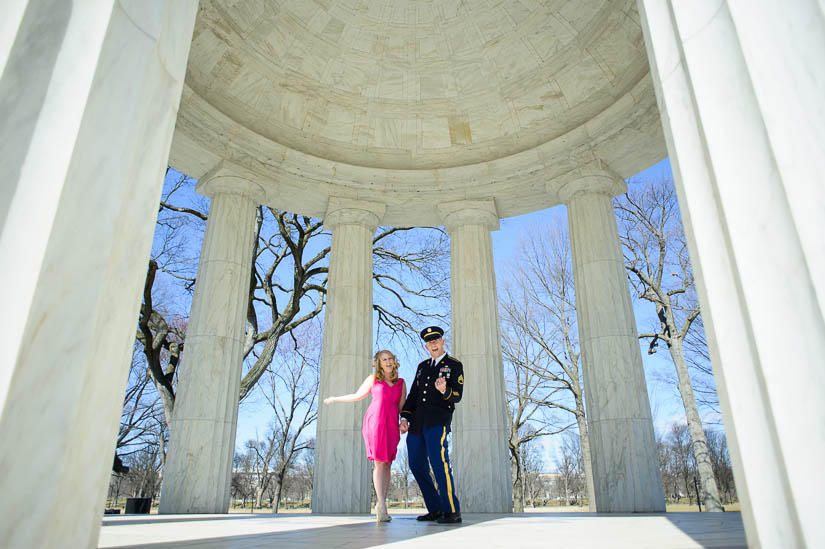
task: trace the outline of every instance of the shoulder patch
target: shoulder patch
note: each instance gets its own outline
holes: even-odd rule
[[[458,380],[457,380],[459,384],[463,385],[464,381],[463,374],[461,374],[460,376],[459,374]]]

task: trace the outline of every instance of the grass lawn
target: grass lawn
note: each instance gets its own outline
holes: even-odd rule
[[[678,503],[667,503],[666,506],[667,512],[698,512],[698,507],[696,504]],[[741,504],[738,502],[730,504],[723,505],[725,511],[734,512],[741,512]],[[705,511],[704,505],[702,508],[703,512]]]

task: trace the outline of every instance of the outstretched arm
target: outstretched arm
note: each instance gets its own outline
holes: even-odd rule
[[[374,382],[374,374],[367,377],[355,393],[339,396],[332,396],[324,399],[324,404],[329,404],[333,402],[352,402],[362,400],[369,394]]]

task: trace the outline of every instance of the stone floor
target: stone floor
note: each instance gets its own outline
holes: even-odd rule
[[[414,514],[395,513],[393,522],[376,524],[371,516],[294,514],[272,515],[133,515],[104,517],[99,542],[100,548],[179,548],[190,547],[199,549],[272,548],[362,548],[384,546],[403,547],[426,546],[430,548],[481,547],[592,548],[631,549],[707,548],[730,549],[747,547],[741,516],[738,512],[712,514],[686,512],[648,515],[602,515],[586,513],[537,513],[504,515],[482,514],[466,514],[462,525],[449,526],[417,522]]]

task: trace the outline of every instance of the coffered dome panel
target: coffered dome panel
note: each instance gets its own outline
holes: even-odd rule
[[[311,155],[355,165],[399,169],[427,169],[474,164],[524,151],[562,135],[601,112],[635,85],[649,71],[639,22],[628,14],[635,2],[438,1],[296,0],[242,0],[235,2],[202,0],[191,51],[186,84],[223,114],[267,139]]]
[[[635,0],[201,0],[169,163],[196,178],[225,161],[241,167],[269,191],[269,202],[284,209],[317,216],[323,215],[329,195],[386,202],[385,223],[438,224],[434,210],[418,203],[436,191],[440,200],[494,199],[502,218],[557,204],[552,181],[584,164],[598,160],[626,178],[666,156]]]

